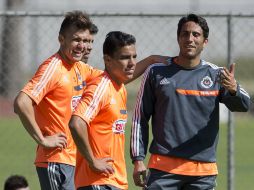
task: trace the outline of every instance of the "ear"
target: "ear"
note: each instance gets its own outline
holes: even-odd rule
[[[64,43],[64,36],[60,34],[59,33],[58,40],[61,45]]]
[[[207,37],[204,41],[204,48],[208,43],[208,39]]]
[[[111,57],[107,55],[104,55],[103,57],[105,65],[106,68],[110,67],[110,65]]]

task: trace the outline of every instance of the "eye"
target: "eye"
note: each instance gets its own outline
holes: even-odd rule
[[[181,37],[182,35],[183,37],[188,35],[188,32],[184,31],[181,33]]]
[[[130,56],[128,55],[124,55],[120,56],[120,58],[121,60],[130,59]]]
[[[200,35],[201,34],[197,32],[193,32],[193,36],[195,37],[199,37]]]
[[[74,38],[73,41],[77,42],[81,41],[77,38]]]

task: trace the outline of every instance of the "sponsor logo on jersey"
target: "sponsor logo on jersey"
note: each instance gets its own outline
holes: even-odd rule
[[[72,111],[74,111],[80,100],[82,96],[80,95],[78,96],[73,96],[71,102],[71,107]]]
[[[125,130],[126,120],[120,119],[118,120],[116,120],[113,124],[112,129],[113,133],[120,134],[124,134],[125,132]]]
[[[213,82],[209,76],[207,76],[203,78],[201,82],[201,86],[207,89],[208,88],[210,88],[213,84]]]
[[[163,78],[160,82],[160,85],[163,85],[170,84],[170,82],[167,78]]]

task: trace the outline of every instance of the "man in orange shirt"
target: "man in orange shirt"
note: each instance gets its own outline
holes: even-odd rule
[[[60,43],[59,51],[43,62],[38,69],[34,76],[25,86],[15,99],[14,106],[14,110],[19,116],[26,130],[38,145],[36,153],[35,163],[41,187],[42,190],[63,189],[74,190],[74,167],[76,163],[76,147],[71,135],[68,125],[72,112],[79,101],[88,82],[97,77],[102,71],[95,69],[88,65],[80,61],[82,60],[87,61],[92,49],[93,35],[97,33],[97,28],[90,19],[88,15],[80,11],[74,11],[67,14],[61,25],[58,38]],[[146,67],[156,60],[157,56],[150,56],[139,63],[134,74],[136,78],[144,71]]]
[[[61,25],[58,38],[60,45],[59,51],[53,55],[41,64],[34,76],[24,87],[15,100],[14,107],[15,111],[19,116],[25,128],[28,132],[38,144],[36,155],[35,163],[41,187],[44,190],[65,189],[74,190],[74,168],[76,161],[76,147],[71,135],[68,125],[71,114],[78,102],[88,81],[98,76],[102,71],[96,70],[80,61],[84,56],[88,57],[91,51],[93,29],[94,25],[87,14],[78,11],[74,11],[67,14]]]
[[[124,84],[133,78],[133,74],[136,66],[136,57],[135,38],[131,35],[118,31],[116,32],[110,32],[106,37],[103,47],[105,70],[101,75],[88,85],[79,103],[74,112],[69,124],[74,140],[78,148],[76,172],[75,179],[75,185],[78,190],[87,190],[98,189],[105,190],[128,189],[125,160],[124,156],[125,126],[127,119],[127,110],[126,106],[127,94]]]

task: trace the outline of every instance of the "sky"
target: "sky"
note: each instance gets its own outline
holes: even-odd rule
[[[31,0],[0,0],[0,11],[5,10],[5,2],[9,1],[15,2],[19,4],[17,7],[13,7],[13,10],[32,11],[62,11],[78,9],[83,9],[90,13],[152,13],[159,14],[157,13],[168,14],[180,14],[188,12],[194,12],[202,14],[208,14],[206,13],[215,14],[226,14],[230,13],[239,14],[254,14],[254,0],[188,0]]]

